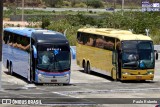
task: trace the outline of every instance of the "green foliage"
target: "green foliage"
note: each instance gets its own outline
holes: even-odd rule
[[[82,2],[78,3],[77,3],[73,6],[75,7],[79,7],[84,8],[82,7],[86,7],[88,6],[84,3]]]
[[[8,11],[10,14],[11,16],[11,14],[16,15],[16,10],[17,8],[15,3],[8,3],[7,6]]]
[[[71,5],[71,2],[67,1],[63,1],[62,6],[65,7],[71,7],[72,3]]]
[[[48,27],[50,24],[50,19],[46,17],[43,16],[42,19],[42,23],[41,27],[44,29]]]
[[[156,45],[160,43],[160,13],[158,12],[124,12],[123,16],[121,13],[122,12],[112,12],[114,13],[107,12],[103,14],[97,15],[92,14],[90,15],[84,15],[84,13],[79,12],[78,14],[74,15],[66,15],[65,18],[57,20],[52,20],[50,19],[46,21],[45,28],[46,28],[64,33],[63,32],[67,29],[67,37],[69,40],[71,45],[75,45],[76,39],[76,34],[78,29],[85,26],[105,28],[107,27],[108,28],[125,29],[126,30],[133,29],[133,32],[139,34],[146,34],[145,29],[150,29],[149,35],[150,35]],[[39,20],[35,19],[34,18],[34,22],[36,22]],[[50,23],[47,22],[52,22]]]
[[[70,43],[70,45],[75,45],[76,38],[76,34],[79,27],[80,26],[74,27],[71,25],[69,23],[66,19],[61,19],[63,20],[53,21],[48,27],[48,29],[56,31],[63,33],[64,33],[64,32],[67,28],[66,36]]]
[[[103,4],[103,2],[99,0],[87,0],[86,3],[88,6],[96,8],[104,7]]]

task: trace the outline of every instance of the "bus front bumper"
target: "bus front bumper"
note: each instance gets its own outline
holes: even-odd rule
[[[69,71],[62,73],[57,74],[55,73],[48,73],[42,72],[39,70],[37,70],[36,73],[35,78],[36,76],[35,81],[37,83],[58,83],[56,84],[63,83],[61,84],[65,83],[63,84],[69,84],[70,82],[70,71]]]
[[[121,80],[153,80],[154,76],[153,74],[147,75],[129,75],[123,74]]]
[[[67,74],[64,76],[45,76],[47,75],[38,74],[38,81],[36,82],[41,83],[67,83],[68,85],[69,81],[69,74]]]

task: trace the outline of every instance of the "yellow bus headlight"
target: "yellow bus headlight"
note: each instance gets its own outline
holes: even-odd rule
[[[125,75],[130,75],[130,73],[126,72],[121,73]]]
[[[153,74],[153,71],[147,71],[147,74]]]

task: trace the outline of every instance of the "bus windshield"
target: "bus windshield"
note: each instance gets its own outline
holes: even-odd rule
[[[154,68],[154,58],[153,43],[150,41],[123,41],[122,44],[122,67],[125,68],[147,69]]]
[[[43,70],[50,72],[62,72],[66,70],[69,70],[70,68],[70,50],[69,45],[54,45],[48,44],[44,44],[42,45],[38,45],[38,53],[37,68]]]

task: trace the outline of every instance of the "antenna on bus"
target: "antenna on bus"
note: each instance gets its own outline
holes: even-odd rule
[[[147,37],[148,35],[149,37],[149,29],[145,29]]]
[[[133,29],[129,29],[129,32],[130,30],[133,34]]]
[[[66,33],[68,29],[67,28],[64,32],[64,36],[66,37]]]

